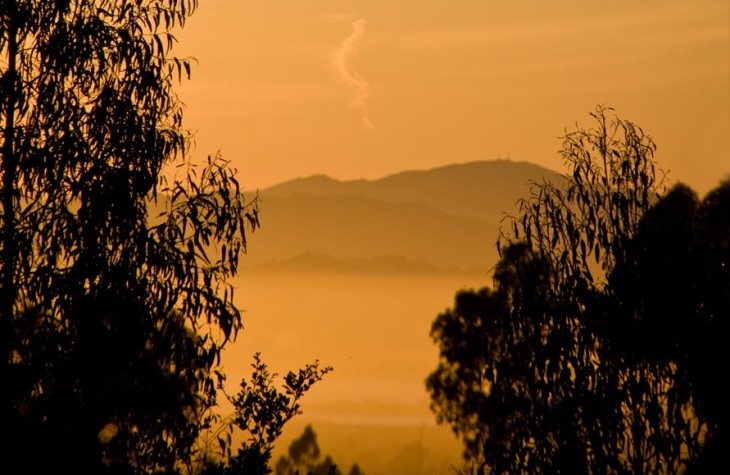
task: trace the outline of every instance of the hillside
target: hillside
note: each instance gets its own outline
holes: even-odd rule
[[[283,197],[269,196],[262,192],[260,216],[262,227],[250,236],[249,251],[244,260],[244,265],[258,265],[273,261],[287,260],[306,253],[344,259],[364,259],[383,256],[400,256],[407,259],[424,261],[438,267],[455,268],[488,269],[498,230],[498,222],[488,223],[450,214],[420,204],[377,200],[358,196],[340,195],[310,195],[300,194]]]
[[[529,182],[546,178],[551,180],[559,178],[558,173],[527,162],[515,162],[508,160],[494,160],[454,164],[429,170],[405,171],[376,180],[361,180],[341,181],[322,175],[295,179],[265,189],[261,195],[283,197],[297,194],[320,195],[347,195],[365,197],[380,200],[418,203],[450,214],[493,223],[498,222],[504,212],[511,212],[517,200],[529,192]]]
[[[558,177],[556,173],[529,163],[497,160],[452,165],[424,171],[407,171],[375,180],[340,181],[321,175],[288,181],[260,191],[262,228],[250,236],[249,251],[242,264],[247,267],[265,266],[270,269],[307,268],[351,269],[359,266],[371,273],[380,267],[383,272],[390,272],[395,261],[420,263],[412,269],[455,271],[486,272],[495,264],[497,257],[495,244],[501,219],[505,213],[514,213],[517,200],[529,193],[529,181]]]

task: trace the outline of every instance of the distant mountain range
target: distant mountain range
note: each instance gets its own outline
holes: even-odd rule
[[[283,270],[315,269],[333,271],[352,270],[393,272],[397,268],[411,272],[486,272],[497,262],[496,243],[502,216],[516,212],[515,202],[529,193],[529,181],[560,178],[557,173],[530,163],[497,160],[456,164],[423,171],[406,171],[375,180],[339,181],[324,175],[294,179],[260,191],[260,216],[262,227],[250,236],[248,253],[243,262],[243,266]]]
[[[346,195],[363,197],[383,201],[393,201],[419,204],[451,214],[489,222],[499,221],[502,211],[512,210],[516,201],[528,191],[527,183],[531,180],[539,180],[542,176],[551,179],[559,175],[555,172],[527,162],[515,162],[508,160],[494,160],[454,164],[428,170],[405,171],[376,180],[362,180],[338,181],[323,174],[291,180],[265,189],[264,196],[291,196],[296,194],[317,195]]]

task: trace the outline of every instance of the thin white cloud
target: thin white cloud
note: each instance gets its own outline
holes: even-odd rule
[[[351,102],[351,106],[362,111],[363,115],[362,122],[364,126],[371,129],[373,125],[369,117],[367,101],[369,96],[369,83],[357,70],[354,65],[354,60],[357,55],[360,42],[365,33],[366,20],[364,18],[354,19],[351,24],[352,28],[351,34],[340,43],[333,53],[331,65],[334,70],[340,79],[354,90],[354,96]]]

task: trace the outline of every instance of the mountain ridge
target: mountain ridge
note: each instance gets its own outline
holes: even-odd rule
[[[516,201],[529,195],[531,181],[560,179],[561,174],[527,162],[514,162],[510,160],[493,160],[452,164],[428,170],[408,170],[373,180],[362,179],[342,181],[320,174],[286,181],[260,191],[260,219],[263,227],[250,236],[245,265],[251,268],[277,262],[272,268],[302,267],[301,255],[316,255],[324,267],[349,269],[359,264],[370,272],[380,262],[387,271],[394,263],[381,260],[382,256],[398,256],[406,262],[418,261],[437,269],[491,269],[498,259],[495,243],[499,234],[500,223],[504,216],[517,213]],[[324,256],[339,260],[328,262]],[[312,268],[315,263],[312,259],[307,267]]]
[[[479,160],[453,163],[425,169],[409,169],[391,173],[378,178],[370,179],[363,178],[351,179],[339,179],[331,176],[325,173],[315,173],[310,175],[297,177],[283,181],[262,189],[268,193],[274,193],[281,194],[283,189],[286,193],[291,186],[295,187],[299,184],[307,182],[315,182],[318,186],[338,185],[357,185],[381,182],[409,176],[414,176],[446,172],[459,169],[472,171],[476,168],[483,167],[489,168],[502,165],[522,167],[526,167],[544,170],[548,174],[554,174],[559,175],[559,172],[546,168],[528,161],[515,161],[503,158],[490,160]]]
[[[557,179],[561,176],[556,172],[529,162],[498,159],[450,164],[426,170],[407,170],[388,175],[375,180],[358,179],[354,180],[340,180],[321,174],[292,179],[262,190],[259,196],[291,196],[297,194],[336,195],[349,195],[364,196],[385,201],[417,202],[449,213],[489,222],[493,222],[501,217],[501,211],[509,213],[515,211],[516,200],[528,194],[530,181],[542,178]],[[491,210],[495,207],[501,210],[497,218]]]

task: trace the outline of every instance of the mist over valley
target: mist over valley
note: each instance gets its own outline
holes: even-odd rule
[[[438,361],[438,350],[428,335],[435,316],[452,305],[456,290],[491,285],[490,268],[497,262],[496,242],[502,215],[515,212],[515,202],[529,192],[529,181],[556,178],[556,173],[528,163],[500,160],[450,165],[432,170],[403,172],[374,181],[363,180],[342,182],[323,176],[296,179],[260,191],[260,216],[262,227],[249,236],[248,253],[242,259],[243,273],[234,281],[239,306],[244,310],[244,330],[224,356],[225,369],[232,383],[249,374],[245,364],[257,350],[279,375],[317,359],[335,370],[303,399],[303,415],[287,429],[276,451],[285,454],[289,441],[300,434],[304,424],[311,423],[322,439],[321,444],[341,467],[357,461],[366,473],[399,474],[420,473],[418,467],[440,467],[442,473],[459,463],[461,447],[447,427],[436,426],[423,381]],[[380,440],[365,435],[382,432]]]

